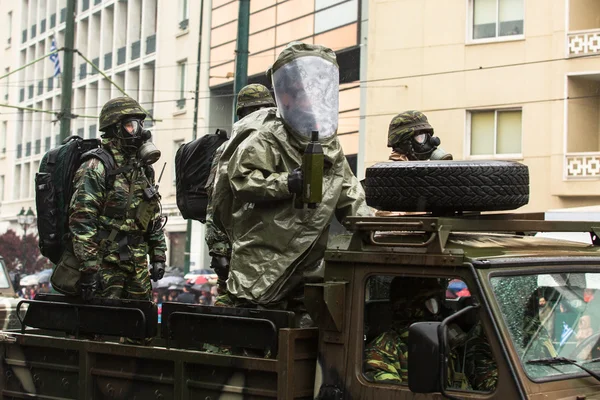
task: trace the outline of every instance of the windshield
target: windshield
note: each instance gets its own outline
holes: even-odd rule
[[[591,361],[600,357],[600,291],[600,273],[558,273],[515,276],[492,277],[490,280],[504,320],[509,330],[513,344],[518,353],[526,373],[532,379],[555,377],[570,374],[583,373],[579,367],[565,363],[529,363],[534,360],[562,357],[574,360],[593,371],[600,371],[600,362]]]

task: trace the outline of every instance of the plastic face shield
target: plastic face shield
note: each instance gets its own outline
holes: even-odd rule
[[[338,126],[339,102],[339,72],[338,67],[325,59],[317,56],[304,56],[293,60],[277,69],[273,75],[273,82],[274,92],[279,111],[287,125],[300,135],[310,138],[313,130],[319,131],[319,139],[329,138],[336,133]]]

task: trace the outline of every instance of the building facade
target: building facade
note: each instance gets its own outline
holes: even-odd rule
[[[416,0],[385,1],[371,0],[369,4],[369,23],[368,38],[367,100],[364,115],[366,121],[365,166],[387,159],[390,150],[386,146],[387,127],[393,116],[404,110],[415,109],[424,111],[441,139],[443,148],[460,160],[513,160],[528,164],[530,173],[530,203],[520,211],[543,211],[550,209],[600,204],[600,106],[598,94],[600,75],[600,2],[592,0]]]

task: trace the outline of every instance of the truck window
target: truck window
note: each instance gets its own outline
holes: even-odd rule
[[[9,278],[5,267],[3,261],[0,261],[0,289],[6,289],[10,287]]]
[[[408,328],[413,322],[430,321],[440,321],[464,307],[472,302],[471,294],[463,280],[457,279],[427,277],[391,276],[372,276],[366,282],[364,333],[365,347],[363,365],[364,376],[372,382],[403,385],[408,385]],[[449,373],[448,387],[455,389],[490,392],[495,390],[497,382],[497,371],[496,364],[482,326],[478,320],[468,320],[451,326],[454,338],[451,342],[452,369]]]
[[[532,380],[545,379],[564,379],[564,375],[585,374],[579,367],[567,364],[544,364],[544,359],[562,357],[574,360],[591,370],[600,372],[600,291],[600,273],[582,273],[566,272],[553,274],[537,274],[517,276],[497,276],[490,279],[503,318],[510,332],[512,341],[527,374]]]

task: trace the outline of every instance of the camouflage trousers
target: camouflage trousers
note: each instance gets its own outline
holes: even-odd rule
[[[145,300],[151,300],[151,290],[152,290],[148,268],[146,265],[138,267],[135,267],[134,271],[129,272],[112,263],[104,263],[99,271],[101,278],[101,291],[96,295],[101,298],[120,299]]]

